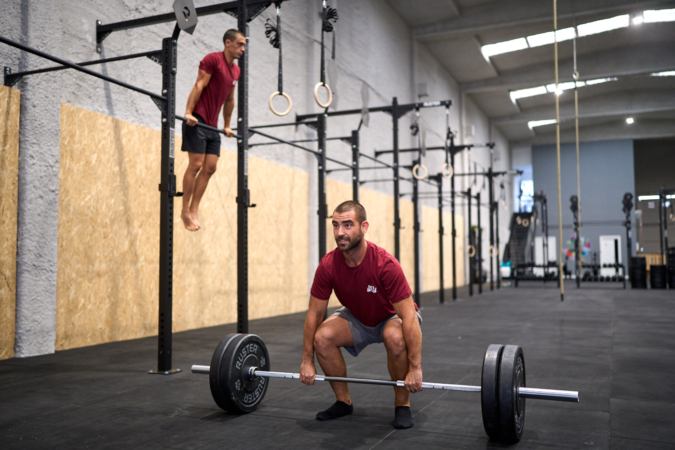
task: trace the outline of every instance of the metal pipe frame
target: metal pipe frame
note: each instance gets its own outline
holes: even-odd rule
[[[148,96],[155,100],[166,102],[167,98],[166,97],[129,84],[110,77],[85,68],[66,60],[51,55],[30,47],[8,39],[4,37],[0,36],[0,42],[19,49],[28,53],[34,54],[43,58],[57,63],[61,65],[89,75],[120,86],[128,89]],[[11,70],[6,67],[5,70],[6,75],[9,69],[11,74]]]
[[[421,307],[420,295],[421,293],[421,281],[420,258],[420,241],[421,227],[419,213],[419,180],[414,178],[412,179],[413,190],[413,226],[414,246],[413,245],[414,252],[414,274],[415,278],[414,283],[414,300],[418,307]],[[416,163],[420,163],[418,159]]]
[[[75,64],[81,67],[138,58],[147,57],[156,62],[161,64],[160,58],[163,50],[157,50],[155,51],[151,51],[132,54],[127,55],[77,63]],[[10,87],[15,85],[19,80],[25,76],[63,70],[71,68],[71,67],[63,65],[52,67],[21,72],[12,73],[8,67],[5,67],[5,79],[4,84]]]
[[[444,100],[442,101],[422,102],[406,104],[398,104],[397,101],[391,105],[367,108],[368,112],[383,112],[392,114],[396,111],[397,113],[402,115],[415,109],[435,107],[446,106],[450,106],[453,102],[450,100]],[[361,115],[364,109],[360,108],[359,109],[355,109],[339,111],[331,111],[325,113],[329,116],[328,117],[348,115]],[[310,113],[312,114],[296,115],[296,120],[300,122],[316,117],[321,113]]]

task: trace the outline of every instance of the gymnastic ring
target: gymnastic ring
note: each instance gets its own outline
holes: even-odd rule
[[[315,100],[320,107],[326,109],[324,108],[328,108],[331,105],[333,98],[332,90],[330,88],[328,84],[322,82],[318,82],[314,89],[314,96]],[[328,95],[328,99],[326,103],[324,105],[319,99],[318,94],[318,90],[320,86],[324,86],[326,88]]]
[[[538,226],[540,222],[539,218],[537,218],[536,221],[536,225]]]
[[[269,105],[270,109],[275,115],[280,116],[285,116],[291,111],[292,107],[292,101],[290,97],[284,92],[279,92],[277,91],[272,94],[269,99]],[[286,111],[280,112],[276,110],[273,106],[273,99],[277,96],[281,96],[285,98],[288,102],[288,107]]]
[[[528,228],[530,223],[529,220],[526,218],[524,218],[522,221],[521,225],[524,227]]]
[[[671,213],[670,216],[669,215],[671,221],[674,222],[675,222],[675,214]]]
[[[416,164],[412,169],[412,173],[415,179],[424,179],[428,176],[428,171],[426,167],[422,164]],[[420,176],[418,170],[423,169],[424,173],[424,175]]]
[[[490,245],[489,250],[489,256],[492,257],[496,257],[498,254],[498,248],[494,245]]]
[[[467,252],[469,257],[474,257],[476,254],[476,250],[474,245],[469,245],[467,248]]]
[[[516,219],[516,223],[519,225],[521,225],[522,221],[522,218],[519,216],[517,216]]]
[[[441,169],[441,173],[444,178],[449,178],[453,176],[454,174],[454,170],[452,166],[448,163],[444,163]],[[446,172],[446,169],[448,169],[448,172]]]
[[[504,210],[508,210],[508,203],[504,200],[502,200],[502,206]]]

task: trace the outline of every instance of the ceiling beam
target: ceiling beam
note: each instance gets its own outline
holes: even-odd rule
[[[448,7],[455,16],[460,17],[462,16],[461,11],[455,0],[447,0]]]
[[[663,42],[609,49],[577,57],[577,65],[581,81],[601,78],[646,75],[656,72],[675,70],[675,53],[671,42]],[[462,91],[468,93],[480,93],[521,89],[545,85],[554,83],[554,65],[552,61],[546,62],[501,72],[500,76],[460,85]],[[569,58],[559,61],[560,81],[572,81],[573,59]]]
[[[580,141],[586,142],[606,140],[633,139],[675,138],[675,129],[673,120],[669,120],[650,119],[648,120],[637,120],[633,125],[628,125],[622,121],[617,121],[588,126],[580,128]],[[516,146],[521,146],[545,144],[553,144],[557,141],[555,131],[542,134],[538,134],[535,138],[511,142],[512,148]],[[561,131],[561,143],[571,143],[575,142],[575,129]]]
[[[579,118],[623,116],[654,112],[675,111],[675,89],[646,89],[644,90],[636,90],[613,92],[583,99],[579,103]],[[552,104],[528,109],[519,114],[494,118],[492,123],[502,125],[540,120],[555,119],[555,110]],[[575,119],[574,101],[568,101],[560,105],[560,121]],[[566,91],[563,95],[573,99],[573,91]]]
[[[422,41],[429,41],[456,37],[496,30],[550,22],[552,28],[552,2],[537,0],[529,0],[511,1],[501,0],[478,6],[463,9],[460,17],[446,21],[415,27],[411,31],[415,38]],[[579,20],[586,16],[604,14],[611,15],[638,11],[651,8],[661,8],[675,3],[671,0],[613,0],[609,2],[605,0],[584,0],[584,1],[558,2],[558,20],[571,19]]]

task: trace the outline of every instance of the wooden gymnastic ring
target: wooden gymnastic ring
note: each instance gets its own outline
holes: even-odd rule
[[[529,220],[527,218],[523,218],[525,219],[522,219],[522,223],[521,224],[522,226],[527,228],[527,226],[528,228],[530,223]]]
[[[291,110],[292,108],[292,101],[290,97],[284,92],[279,92],[277,91],[272,94],[269,99],[269,105],[270,109],[275,115],[280,116],[284,116],[288,114]],[[288,109],[282,112],[277,111],[273,106],[273,99],[277,96],[281,96],[287,99],[288,103]]]
[[[428,176],[428,171],[426,167],[422,164],[416,164],[412,169],[412,173],[414,178],[419,179],[424,179]],[[424,171],[424,175],[422,176],[419,175],[419,170],[421,169],[425,170]]]
[[[314,91],[314,96],[315,100],[320,107],[326,109],[324,108],[328,108],[331,105],[333,98],[332,90],[330,89],[329,85],[325,83],[320,82],[315,86]],[[318,90],[320,86],[324,86],[326,88],[328,95],[328,100],[324,105],[319,99],[318,94]]]
[[[489,249],[489,253],[490,257],[496,257],[498,254],[498,248],[494,245],[490,245]]]
[[[467,253],[469,257],[474,257],[476,254],[476,250],[474,245],[469,245],[467,248]]]
[[[521,225],[522,221],[522,218],[519,216],[517,216],[516,219],[516,223],[519,225]]]
[[[449,178],[453,176],[454,174],[454,170],[452,166],[448,163],[444,163],[441,169],[441,175],[445,178]],[[448,172],[446,172],[446,167],[448,170]]]
[[[675,214],[673,213],[671,213],[670,216],[669,215],[671,221],[674,222],[675,222]]]

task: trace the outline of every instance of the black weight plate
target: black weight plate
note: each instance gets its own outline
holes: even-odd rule
[[[214,352],[211,360],[209,378],[211,392],[214,400],[221,409],[232,412],[237,412],[230,410],[229,399],[231,395],[227,390],[226,385],[221,387],[220,379],[222,378],[221,373],[223,368],[223,363],[226,359],[225,354],[231,349],[230,345],[235,341],[240,340],[244,335],[234,333],[228,335],[220,341]]]
[[[496,344],[492,344],[487,347],[484,359],[482,371],[481,386],[481,407],[484,427],[489,438],[496,441],[500,441],[499,410],[499,402],[498,398],[499,378],[500,363],[503,346]]]
[[[526,386],[524,356],[521,347],[514,345],[508,345],[504,347],[501,358],[499,381],[499,411],[501,441],[510,444],[517,443],[520,439],[524,428],[525,412],[525,399],[517,395],[518,388]]]
[[[269,355],[262,339],[255,335],[249,334],[247,335],[239,335],[230,341],[225,350],[218,354],[214,354],[214,360],[222,353],[219,368],[212,378],[216,380],[217,386],[212,385],[212,392],[215,390],[222,401],[219,406],[229,412],[237,414],[252,412],[257,408],[264,397],[268,384],[268,379],[263,377],[249,378],[249,370],[252,366],[268,372],[270,365]]]

